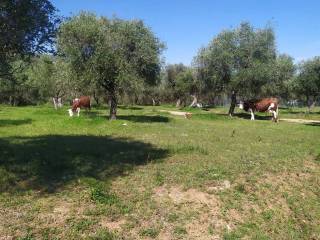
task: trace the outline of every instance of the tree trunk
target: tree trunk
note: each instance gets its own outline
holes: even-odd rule
[[[97,96],[95,91],[93,91],[93,97],[97,105],[99,106],[99,97]]]
[[[117,98],[115,92],[114,92],[110,94],[110,120],[114,120],[116,119],[117,109]]]
[[[191,95],[192,98],[193,96],[193,100],[191,104],[190,103],[190,107],[194,107],[197,106],[198,100],[196,95]]]
[[[13,98],[10,94],[9,99],[9,103],[12,107],[13,105]]]
[[[57,104],[56,99],[58,98],[54,97],[52,99],[53,101],[54,107],[57,111]]]
[[[310,113],[311,111],[312,102],[309,96],[306,96],[306,100],[308,111],[307,109],[307,113]]]
[[[232,91],[231,100],[231,102],[228,114],[232,117],[234,114],[234,108],[235,110],[237,100],[236,99],[236,92],[234,91]]]
[[[209,104],[213,107],[215,107],[216,94],[215,96],[215,94],[211,96],[209,100]]]
[[[176,106],[177,108],[180,107],[181,103],[181,99],[179,98],[176,103]]]
[[[317,98],[313,97],[314,98],[307,97],[307,102],[308,112],[309,114],[314,107],[315,107],[316,101],[315,99]]]

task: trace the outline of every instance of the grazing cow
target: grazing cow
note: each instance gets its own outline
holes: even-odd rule
[[[251,120],[254,120],[254,112],[268,112],[272,113],[272,120],[276,122],[278,121],[278,104],[279,102],[277,98],[262,98],[264,99],[255,100],[241,101],[239,105],[239,108],[243,110],[248,111],[251,113]]]
[[[91,108],[90,97],[88,96],[82,96],[79,98],[74,99],[72,104],[72,108],[68,110],[70,116],[71,118],[76,111],[79,118],[80,110],[81,108],[85,108],[90,110]]]

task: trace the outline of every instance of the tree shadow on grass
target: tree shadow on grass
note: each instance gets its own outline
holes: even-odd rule
[[[104,115],[102,114],[100,113],[102,112],[91,110],[87,111],[84,111],[82,112],[83,116],[89,117],[90,118],[94,118],[101,117],[101,116],[105,117],[105,113]]]
[[[286,114],[297,115],[319,115],[320,113],[320,112],[314,111],[309,112],[303,111],[289,111],[285,112]]]
[[[15,189],[16,186],[20,186],[20,190],[37,189],[44,191],[53,192],[60,187],[72,180],[82,177],[91,177],[102,180],[108,180],[128,173],[133,170],[136,166],[163,159],[168,154],[167,150],[157,148],[150,144],[138,141],[122,138],[118,138],[91,136],[75,136],[53,135],[35,137],[13,137],[0,139],[0,170],[3,168],[12,181],[3,181],[0,175],[0,191],[9,191]]]
[[[320,123],[318,122],[314,122],[310,123],[305,123],[305,125],[310,126],[316,126],[320,127]]]
[[[18,120],[10,119],[0,119],[0,127],[11,126],[9,125],[15,126],[27,124],[31,124],[32,122],[32,120],[30,119],[16,119]]]
[[[235,112],[234,117],[236,117],[244,119],[249,119],[249,120],[251,119],[251,115],[247,113],[236,113]],[[272,116],[266,116],[268,115],[264,116],[258,115],[255,114],[255,120],[270,120],[268,121],[272,120]]]
[[[168,122],[171,120],[167,117],[163,116],[152,116],[134,115],[121,115],[116,117],[118,118],[116,119],[122,120],[126,120],[128,121],[145,123],[150,122]]]
[[[119,109],[123,109],[134,110],[142,110],[143,108],[144,107],[130,106],[118,106]]]

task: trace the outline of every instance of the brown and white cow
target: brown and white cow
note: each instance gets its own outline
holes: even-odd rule
[[[241,101],[239,105],[239,108],[246,111],[251,113],[251,120],[253,120],[255,119],[254,114],[254,112],[268,112],[272,113],[272,120],[276,122],[278,121],[278,104],[279,102],[277,98],[262,98],[264,99],[254,100]]]
[[[69,115],[71,117],[73,116],[76,111],[79,118],[81,108],[85,108],[90,110],[91,109],[91,105],[90,98],[89,96],[82,96],[79,98],[77,98],[73,100],[72,104],[72,108],[70,109],[68,109]]]

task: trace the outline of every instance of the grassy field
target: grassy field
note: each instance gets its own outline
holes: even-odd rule
[[[193,112],[193,118],[187,119],[158,111],[161,109],[175,109],[169,106],[149,107],[138,106],[120,107],[118,111],[119,117],[117,121],[105,121],[106,109],[94,109],[89,113],[82,112],[80,117],[69,118],[65,109],[55,111],[51,106],[29,107],[14,107],[0,106],[0,239],[185,239],[320,239],[320,128],[319,124],[273,123],[263,114],[259,115],[257,121],[248,121],[249,115],[239,112],[233,119],[225,115],[226,109],[218,108],[207,111],[196,109],[185,109]],[[313,113],[307,115],[304,109],[280,109],[280,117],[320,120],[320,109],[315,109]]]

